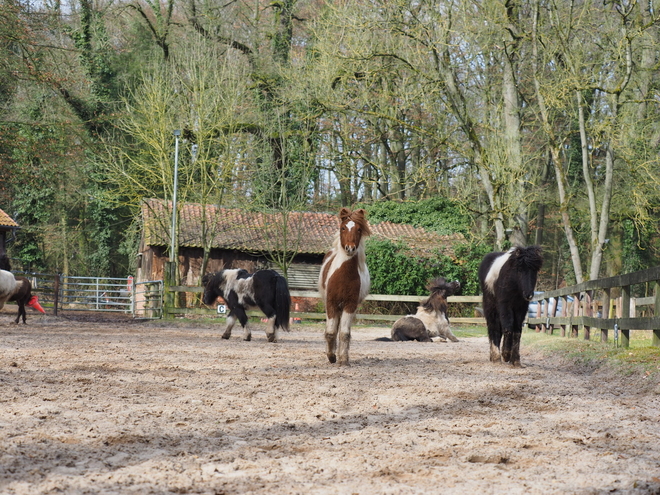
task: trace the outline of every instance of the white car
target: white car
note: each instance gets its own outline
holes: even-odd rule
[[[555,304],[557,304],[557,308],[553,316],[560,316],[562,308],[564,297],[559,297],[557,303],[557,298],[550,298],[549,301],[550,305],[549,312],[552,313],[552,310]],[[530,301],[528,308],[528,318],[537,318],[537,312],[539,301]],[[545,310],[546,299],[541,302],[541,315],[544,315]],[[568,301],[570,302],[574,301],[572,296],[567,296]],[[528,328],[535,328],[536,325],[528,324]],[[536,291],[534,295],[540,295],[544,293]]]

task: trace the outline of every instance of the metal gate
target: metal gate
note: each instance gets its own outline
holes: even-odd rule
[[[66,311],[74,311],[79,310],[90,311],[132,313],[132,282],[125,278],[87,277],[61,276],[58,297],[58,309]]]
[[[164,284],[162,280],[133,283],[133,277],[122,278],[100,277],[81,277],[14,272],[15,274],[27,277],[32,283],[34,293],[38,294],[42,305],[46,307],[53,307],[57,305],[57,311],[84,311],[109,312],[129,314],[136,318],[145,319],[152,319],[163,318],[163,306]]]

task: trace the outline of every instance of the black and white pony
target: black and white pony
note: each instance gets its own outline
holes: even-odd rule
[[[427,287],[430,293],[429,297],[418,307],[415,315],[408,315],[397,320],[391,330],[391,338],[381,338],[376,340],[408,341],[431,342],[433,337],[440,337],[444,343],[448,339],[454,342],[458,341],[450,328],[447,313],[447,297],[456,294],[460,289],[460,281],[446,282],[442,276],[430,281]]]
[[[514,247],[506,252],[493,252],[485,256],[478,270],[478,275],[483,296],[483,305],[484,315],[487,323],[490,346],[490,362],[509,362],[516,367],[520,367],[520,341],[523,323],[527,313],[529,302],[533,297],[538,275],[543,263],[542,252],[538,245],[528,247]]]
[[[279,328],[289,331],[289,319],[291,300],[287,282],[285,278],[273,270],[259,270],[251,274],[246,270],[242,269],[227,269],[205,275],[202,280],[204,287],[203,302],[207,305],[213,304],[218,297],[223,298],[230,311],[227,317],[227,326],[221,338],[229,340],[233,327],[238,319],[244,330],[244,340],[251,341],[251,332],[247,325],[249,320],[245,310],[258,307],[268,318],[267,337],[269,342],[276,342],[277,332]]]

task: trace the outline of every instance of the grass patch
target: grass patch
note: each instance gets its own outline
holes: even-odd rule
[[[486,326],[458,325],[457,325],[451,324],[451,329],[455,336],[459,338],[481,337],[485,337],[488,335]]]
[[[581,366],[596,368],[607,365],[612,366],[616,371],[625,375],[639,374],[641,372],[648,377],[660,378],[660,347],[651,347],[650,331],[631,332],[630,348],[615,347],[613,342],[602,343],[598,341],[563,337],[530,331],[524,331],[522,338],[523,344],[536,348],[547,354],[558,355],[562,358]]]

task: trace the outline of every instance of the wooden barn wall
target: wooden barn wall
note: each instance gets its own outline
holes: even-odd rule
[[[210,254],[206,272],[209,273],[224,269],[243,268],[250,272],[260,269],[268,268],[273,265],[265,257],[233,250],[227,250],[213,249]],[[138,281],[157,280],[163,280],[165,262],[170,261],[165,248],[157,246],[146,246],[141,253],[141,260],[138,267]],[[179,251],[179,273],[182,285],[197,286],[199,281],[203,254],[203,249],[197,248],[181,247]],[[294,260],[294,264],[302,264],[302,271],[309,272],[309,265],[321,265],[323,255],[299,255]]]

